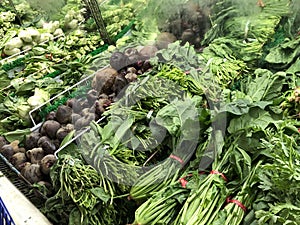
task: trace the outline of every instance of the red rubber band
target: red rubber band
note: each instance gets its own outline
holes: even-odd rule
[[[211,174],[215,174],[220,175],[227,183],[228,180],[224,174],[218,171],[213,170],[209,173]]]
[[[169,157],[176,160],[177,161],[181,164],[183,165],[184,163],[184,161],[179,157],[172,154],[169,156]]]
[[[186,179],[188,177],[190,177],[194,175],[192,174],[187,174],[187,175],[179,179],[179,183],[180,182],[182,187],[185,188],[186,188],[186,186],[188,182]],[[203,171],[198,173],[201,175],[205,174],[205,172]]]
[[[189,181],[185,180],[185,178],[180,178],[179,181],[180,182],[182,187],[185,188],[186,188],[186,186],[188,182]]]
[[[245,207],[240,201],[232,199],[229,197],[226,199],[227,204],[232,203],[236,204],[237,205],[245,212],[247,211],[246,205]]]
[[[190,70],[186,71],[185,70],[185,74],[190,74]],[[197,68],[196,71],[199,71],[200,70],[201,72],[202,68]]]

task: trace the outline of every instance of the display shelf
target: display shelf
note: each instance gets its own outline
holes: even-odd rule
[[[16,186],[0,171],[0,196],[4,203],[14,222],[10,225],[16,224],[14,225],[31,225],[35,224],[44,225],[51,225],[47,218],[40,212],[40,210],[35,207],[28,198],[26,198],[24,194],[22,194]]]

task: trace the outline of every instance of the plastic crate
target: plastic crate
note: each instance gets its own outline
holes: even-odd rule
[[[0,225],[15,225],[15,224],[6,207],[4,203],[1,198],[0,196]]]

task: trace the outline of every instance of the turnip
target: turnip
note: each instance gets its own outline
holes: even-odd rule
[[[31,163],[39,163],[41,160],[45,155],[45,153],[43,149],[39,147],[40,148],[35,148],[27,151],[26,154],[27,158],[29,159]]]
[[[0,136],[0,150],[4,145],[8,144],[8,143],[4,137],[2,136]]]
[[[38,147],[38,141],[41,137],[42,135],[38,132],[33,132],[28,135],[26,135],[25,142],[24,144],[26,149],[30,150],[31,149]]]
[[[66,124],[70,122],[71,122],[72,108],[71,108],[68,106],[64,105],[60,105],[57,109],[56,113],[56,117],[57,121],[61,124]]]
[[[56,134],[56,138],[61,142],[73,129],[74,131],[74,125],[72,124],[67,124],[67,125],[62,127],[58,130]]]
[[[53,153],[57,150],[57,146],[51,141],[49,137],[45,136],[44,136],[40,138],[38,142],[38,146],[44,150],[45,154],[55,154]]]
[[[17,153],[16,153],[11,157],[10,161],[19,171],[21,168],[22,164],[26,162],[27,160],[26,154],[24,153],[19,152]]]
[[[40,162],[40,167],[43,174],[48,175],[49,175],[50,171],[50,167],[56,162],[56,158],[53,154],[49,154],[45,156],[44,156]]]
[[[28,162],[26,162],[25,164],[24,162],[23,168],[21,170],[21,174],[31,183],[35,183],[41,181],[43,177],[39,164],[32,164]]]
[[[14,151],[12,146],[8,144],[7,144],[3,146],[2,147],[0,151],[0,152],[3,156],[9,160],[10,160],[13,155],[14,155]]]
[[[92,81],[92,88],[94,89],[100,94],[104,93],[109,94],[113,93],[112,88],[113,85],[116,77],[118,74],[117,70],[116,70],[112,68],[107,68],[96,72],[96,73]]]
[[[40,134],[41,133],[42,135],[46,135],[52,139],[54,139],[56,137],[56,133],[61,126],[62,125],[58,122],[54,120],[48,120],[44,122],[41,128]]]

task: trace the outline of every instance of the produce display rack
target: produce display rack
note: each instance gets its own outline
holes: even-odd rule
[[[31,56],[29,53],[25,55],[22,56],[23,53],[27,53],[32,49],[27,49],[29,50],[23,51],[21,52],[9,57],[5,58],[0,61],[1,69],[7,72],[8,72],[17,68],[25,67],[24,66],[24,62],[27,58]],[[129,24],[112,39],[114,43],[115,42],[122,37],[128,34],[133,26],[135,21],[133,19]],[[94,56],[95,56],[107,50],[109,46],[110,45],[106,43],[89,53],[89,55]],[[49,77],[53,78],[61,74],[63,72],[59,70],[55,70],[55,71],[44,76],[45,77]],[[4,63],[9,59],[17,57],[17,56],[21,56],[20,57],[10,62]],[[66,35],[57,35],[59,36],[55,36],[52,40],[54,40],[61,37]],[[65,59],[61,59],[56,64],[61,62]],[[40,43],[43,44],[48,42],[51,40]],[[42,71],[37,71],[40,72]]]
[[[19,171],[1,154],[0,155],[0,159],[1,157],[0,164],[0,170],[12,183],[24,196],[28,199],[38,208],[39,208],[43,205],[42,204],[41,200],[46,200],[47,198],[45,195],[35,188],[32,185],[25,177],[23,177]]]
[[[42,205],[41,199],[46,200],[47,198],[46,196],[34,187],[32,185],[4,156],[0,154],[0,171],[12,182],[15,187],[19,190],[38,208]],[[33,124],[31,131],[33,132],[39,129],[42,123],[37,121],[34,118],[33,114],[37,112],[41,112],[43,108],[48,105],[55,102],[60,98],[66,99],[72,95],[75,89],[81,86],[85,86],[90,85],[91,80],[94,75],[94,73],[78,82],[62,92],[53,97],[48,101],[32,110],[28,113]],[[6,63],[7,58],[0,61],[1,68],[7,72],[20,68],[24,68],[24,62],[27,57],[31,57],[27,50],[27,55],[21,56],[13,61]],[[87,127],[77,134],[69,141],[55,152],[55,156],[57,157],[58,153],[90,129]],[[134,23],[133,19],[122,31],[113,38],[114,41],[116,41],[120,38],[129,33]],[[107,50],[109,46],[108,44],[104,44],[95,50],[89,53],[91,56],[95,56]],[[61,71],[57,70],[43,77],[52,77],[53,78],[58,77],[63,72]],[[105,118],[103,117],[97,121],[97,123],[103,120]],[[64,103],[60,100],[58,104]],[[63,59],[57,62],[57,63],[61,62]],[[8,86],[2,90],[10,87]],[[29,75],[33,76],[34,74]],[[17,55],[13,56],[16,57]]]
[[[69,98],[74,95],[75,90],[81,87],[86,87],[90,85],[91,81],[91,80],[94,76],[94,74],[91,74],[80,81],[61,92],[51,98],[47,101],[33,109],[29,112],[29,116],[32,122],[33,126],[34,127],[30,130],[34,131],[41,126],[42,121],[40,121],[36,120],[35,115],[39,115],[43,114],[43,109],[44,111],[46,107],[57,107],[62,104],[64,104],[67,100]]]
[[[86,87],[90,87],[91,83],[91,81],[96,73],[93,73],[65,90],[56,95],[41,105],[35,108],[29,112],[29,116],[32,122],[33,126],[31,129],[32,133],[33,132],[39,129],[44,121],[38,121],[36,120],[34,115],[36,115],[40,114],[44,115],[45,109],[46,111],[48,106],[50,109],[55,108],[56,108],[60,105],[65,103],[69,98],[74,97],[78,97],[76,91],[77,90],[79,90],[82,86],[84,90]],[[87,127],[78,133],[69,141],[58,149],[54,154],[57,158],[59,156],[57,156],[59,152],[81,136],[91,128]],[[106,117],[101,117],[100,119],[96,121],[98,123],[104,119]],[[106,66],[101,69],[102,70],[109,67],[110,66]]]
[[[65,37],[65,34],[61,34],[59,35],[53,37],[53,38],[46,41],[40,43],[30,48],[13,55],[12,55],[1,60],[0,63],[2,65],[1,69],[8,71],[18,66],[24,65],[24,60],[28,57],[30,57],[30,53],[29,53],[33,48],[38,46],[42,44],[45,44],[49,42],[57,39],[61,37]],[[6,62],[9,61],[11,59],[18,57],[18,56],[20,57],[10,62]]]
[[[64,96],[64,97],[72,95],[72,92],[77,88],[81,86],[88,85],[91,81],[91,80],[94,76],[94,74],[91,74],[75,84],[71,86],[65,90],[56,95],[41,105],[35,108],[29,112],[29,116],[32,122],[33,126],[34,127],[30,129],[33,131],[36,130],[41,124],[41,122],[39,122],[34,119],[34,115],[37,111],[41,112],[44,107],[51,104],[54,105],[54,102],[58,100],[59,98]],[[117,40],[127,34],[128,34],[134,23],[134,19],[116,36],[115,36],[114,40]],[[93,57],[94,56],[103,52],[108,49],[109,44],[105,44],[102,46],[90,53]],[[60,75],[61,71],[57,70],[52,73],[51,73],[45,76],[48,77],[56,77]],[[58,104],[62,104],[65,102],[61,102]],[[108,67],[108,66],[105,67],[101,69],[104,69]]]

